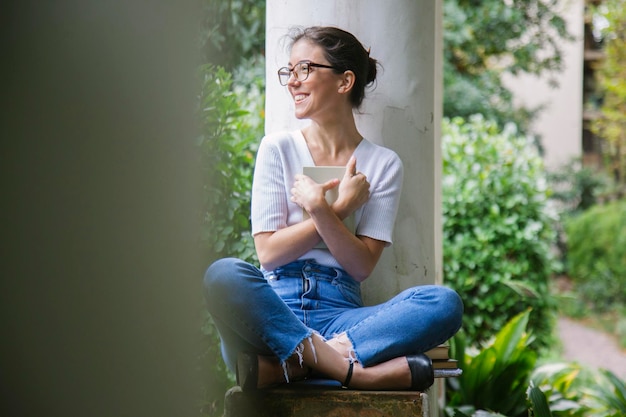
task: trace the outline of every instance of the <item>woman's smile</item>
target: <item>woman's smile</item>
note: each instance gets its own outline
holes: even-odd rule
[[[296,104],[298,104],[305,100],[307,96],[308,95],[301,93],[299,93],[294,95],[294,100]]]

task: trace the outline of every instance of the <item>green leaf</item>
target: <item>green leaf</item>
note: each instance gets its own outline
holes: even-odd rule
[[[532,417],[553,417],[551,412],[546,398],[543,392],[530,381],[528,392],[528,398],[531,405],[531,410],[528,414]]]
[[[498,334],[493,344],[494,348],[497,350],[500,360],[505,363],[509,362],[512,357],[514,352],[522,345],[524,336],[530,313],[530,311],[528,310],[519,314],[509,321],[505,326]]]

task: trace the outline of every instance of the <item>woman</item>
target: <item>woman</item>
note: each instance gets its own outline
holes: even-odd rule
[[[353,113],[362,103],[366,87],[376,80],[377,62],[353,35],[334,27],[311,27],[292,32],[289,65],[278,70],[279,80],[293,96],[296,118],[310,120],[311,124],[299,131],[270,134],[261,142],[257,156],[252,191],[252,231],[261,269],[237,259],[220,259],[208,269],[205,276],[205,293],[209,309],[222,339],[222,352],[227,365],[236,372],[239,385],[248,390],[304,379],[313,372],[341,382],[344,386],[356,389],[427,389],[433,382],[432,362],[422,353],[450,338],[461,326],[462,302],[456,293],[442,286],[419,286],[405,291],[382,305],[363,307],[359,284],[370,275],[386,246],[390,244],[402,183],[402,163],[394,152],[368,141],[357,130]],[[301,173],[304,166],[345,166],[343,177],[318,184]],[[354,217],[356,228],[354,234],[341,221],[350,215]],[[333,203],[326,202],[325,193],[336,188],[339,196]]]

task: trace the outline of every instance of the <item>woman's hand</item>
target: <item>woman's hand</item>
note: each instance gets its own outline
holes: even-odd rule
[[[295,203],[310,213],[310,212],[319,208],[326,204],[325,193],[339,185],[339,179],[333,179],[322,184],[318,184],[309,177],[305,175],[296,175],[293,187],[291,190],[291,201]]]
[[[365,175],[356,170],[356,159],[353,155],[346,166],[346,170],[344,176],[339,185],[337,201],[332,206],[333,209],[342,220],[355,211],[368,201],[370,194],[370,185]]]

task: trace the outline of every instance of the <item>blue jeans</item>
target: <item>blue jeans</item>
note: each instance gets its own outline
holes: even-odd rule
[[[283,362],[292,355],[303,341],[315,332],[328,339],[344,331],[352,344],[356,358],[363,366],[370,366],[397,357],[424,352],[451,338],[461,326],[463,304],[457,293],[447,287],[434,285],[417,286],[406,290],[384,303],[374,306],[363,306],[359,284],[342,269],[323,266],[311,260],[295,261],[271,271],[261,270],[250,264],[234,258],[225,258],[215,262],[207,270],[204,279],[206,302],[220,335],[224,360],[230,369],[234,371],[237,355],[240,351],[255,352],[262,355],[273,355]]]

